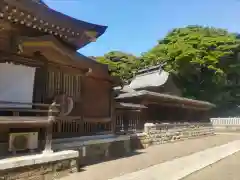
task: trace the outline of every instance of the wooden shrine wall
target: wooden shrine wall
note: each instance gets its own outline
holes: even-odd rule
[[[11,35],[9,31],[3,30],[0,29],[0,50],[6,51],[10,51],[11,49]]]
[[[58,90],[62,91],[74,99],[74,108],[70,116],[98,117],[110,117],[111,113],[111,83],[109,82],[98,79],[95,79],[87,76],[83,76],[79,75],[66,73],[59,70],[52,69],[52,68],[45,71],[44,68],[38,68],[36,72],[35,83],[35,90],[34,96],[35,102],[46,102],[51,103],[55,95]],[[43,72],[47,72],[47,74]],[[46,79],[46,81],[42,80]]]
[[[81,75],[74,74],[70,74],[59,70],[53,69],[49,70],[48,69],[47,78],[47,82],[45,87],[46,89],[46,97],[50,98],[51,99],[56,96],[57,91],[61,91],[65,93],[73,99],[74,103],[74,107],[70,115],[82,116],[81,105]]]
[[[46,92],[47,97],[54,97],[57,91],[59,90],[65,93],[69,96],[72,97],[75,102],[79,102],[81,98],[81,77],[80,75],[70,74],[65,73],[61,71],[48,71],[47,77]]]
[[[111,109],[111,84],[108,82],[97,79],[94,79],[90,77],[83,77],[82,86],[82,97],[84,117],[110,117]]]
[[[34,102],[38,102],[51,103],[59,90],[65,93],[72,98],[73,98],[74,104],[74,108],[71,114],[69,115],[76,115],[80,117],[81,113],[79,109],[81,102],[81,76],[79,75],[74,74],[70,74],[54,68],[50,68],[42,67],[36,69],[35,79],[34,90]]]

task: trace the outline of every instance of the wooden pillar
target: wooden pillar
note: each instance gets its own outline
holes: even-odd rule
[[[79,107],[81,114],[80,113],[81,119],[81,120],[77,122],[78,124],[78,134],[81,135],[83,134],[84,130],[84,119],[85,121],[84,116],[84,100],[85,102],[84,97],[84,87],[85,89],[84,78],[86,76],[81,76],[79,82],[80,80],[79,84],[80,82],[80,98]]]
[[[171,107],[171,111],[173,112],[169,113],[173,115],[172,116],[171,123],[175,123],[181,121],[182,121],[182,112],[181,111],[183,110],[177,107]]]
[[[146,108],[147,109],[142,109],[141,112],[140,116],[141,126],[142,128],[142,123],[144,125],[148,120],[147,111],[149,110]],[[144,129],[144,126],[143,127]]]
[[[129,127],[129,123],[130,113],[132,112],[127,112],[123,114],[123,126],[124,134],[126,132],[127,134]]]
[[[47,61],[44,57],[39,54],[36,54],[35,58],[44,63],[44,65],[40,67],[36,68],[34,83],[34,102],[38,103],[43,102],[43,104],[46,99],[46,84],[48,83],[47,81],[48,69],[48,65]]]
[[[167,121],[168,122],[172,123],[174,118],[175,118],[175,113],[172,113],[176,110],[174,109],[175,107],[168,106],[167,109],[168,116]]]
[[[196,119],[194,119],[198,122],[201,121],[201,117],[202,115],[200,111],[199,110],[195,110],[196,115],[193,117],[196,117]]]
[[[137,112],[136,119],[136,124],[137,122],[136,126],[136,130],[142,130],[142,125],[143,121],[142,120],[142,115],[143,111],[141,108],[139,112]]]
[[[191,121],[191,109],[187,109],[186,107],[185,111],[184,115],[185,114],[184,118],[184,122],[188,122]]]
[[[111,94],[111,99],[110,103],[111,109],[111,130],[113,134],[116,134],[116,110],[114,96],[114,92],[112,89]]]
[[[168,122],[172,120],[172,114],[171,110],[169,106],[166,106],[166,107],[165,111],[167,115],[166,116],[166,121]]]
[[[209,115],[207,111],[202,111],[201,114],[201,122],[209,122],[210,118],[209,119]]]

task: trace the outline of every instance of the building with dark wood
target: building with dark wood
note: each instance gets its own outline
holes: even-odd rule
[[[201,121],[207,119],[207,110],[215,106],[210,103],[189,99],[181,97],[181,92],[173,82],[170,75],[158,66],[146,69],[139,72],[129,85],[123,87],[123,89],[113,91],[112,87],[117,85],[118,81],[109,74],[108,67],[80,54],[77,50],[94,41],[104,33],[107,27],[78,20],[53,10],[40,0],[1,0],[0,5],[0,104],[0,156],[8,152],[39,149],[45,141],[45,149],[50,150],[52,139],[56,142],[65,139],[76,146],[72,141],[81,136],[102,135],[108,143],[115,141],[117,137],[112,133],[130,130],[129,127],[135,132],[143,129],[144,123],[149,122],[172,122]],[[111,151],[116,152],[118,147]],[[118,96],[114,98],[116,91]],[[85,151],[83,146],[83,155]]]
[[[12,117],[19,120],[17,125],[11,125],[0,126],[0,143],[5,143],[9,141],[9,135],[14,132],[20,132],[33,131],[32,126],[28,127],[26,121],[29,120],[29,124],[34,124],[33,117],[39,116],[36,121],[46,116],[47,111],[35,106],[37,104],[50,104],[54,101],[61,106],[59,109],[60,113],[53,125],[53,138],[59,138],[76,137],[97,134],[103,134],[111,132],[112,127],[111,120],[113,112],[112,104],[113,102],[112,87],[115,82],[114,78],[110,76],[107,66],[99,63],[77,52],[77,50],[94,41],[105,32],[107,27],[78,20],[51,9],[44,3],[40,0],[1,0],[0,5],[0,63],[1,70],[0,87],[0,109],[1,119]],[[40,132],[39,139],[44,136],[40,127],[35,127],[35,131]],[[22,121],[26,122],[24,126],[18,126]],[[17,102],[14,106],[13,102]]]
[[[203,122],[209,121],[208,114],[209,110],[215,106],[211,103],[202,101],[185,98],[181,96],[181,91],[174,83],[172,76],[167,72],[162,69],[161,66],[155,66],[139,71],[136,75],[132,80],[129,85],[126,85],[122,88],[117,87],[115,90],[119,95],[115,98],[118,103],[122,104],[126,104],[124,112],[120,106],[116,111],[116,126],[120,129],[130,130],[134,132],[143,128],[143,124],[147,122],[158,123],[170,123],[193,122]]]

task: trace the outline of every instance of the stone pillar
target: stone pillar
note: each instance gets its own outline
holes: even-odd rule
[[[144,132],[148,134],[152,127],[156,126],[155,125],[154,123],[145,123],[144,126]]]
[[[56,118],[54,113],[57,113],[57,109],[56,104],[55,102],[51,104],[49,108],[48,117],[48,124],[46,128],[46,137],[45,148],[43,152],[44,153],[51,153],[53,152],[52,147],[52,136],[53,122],[54,122]]]
[[[124,148],[126,153],[130,153],[131,151],[131,145],[130,140],[126,140],[122,142],[124,142]]]

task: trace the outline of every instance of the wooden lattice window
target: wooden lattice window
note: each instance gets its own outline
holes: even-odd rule
[[[79,75],[72,74],[68,74],[64,72],[58,71],[48,71],[47,81],[46,88],[46,93],[48,97],[54,97],[57,91],[61,91],[67,94],[68,96],[73,97],[74,101],[79,101],[81,97],[81,76]]]

